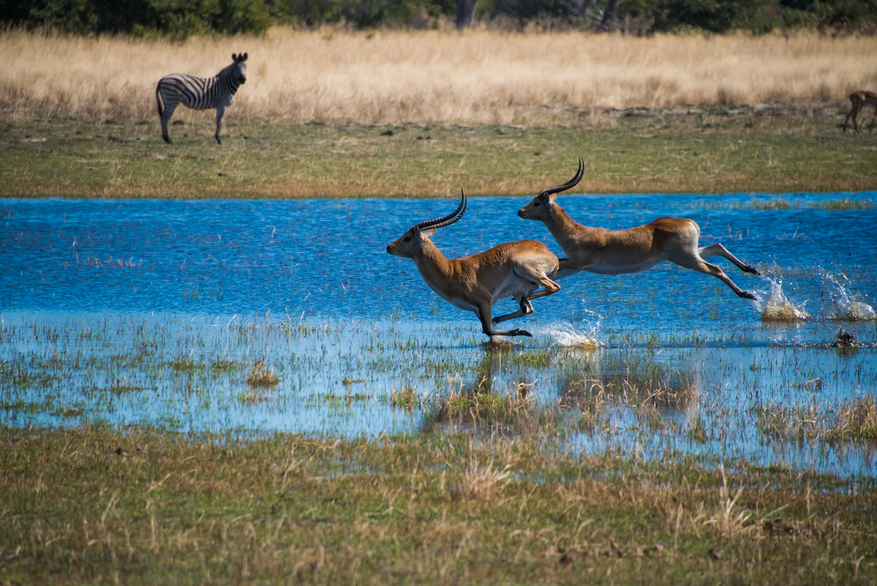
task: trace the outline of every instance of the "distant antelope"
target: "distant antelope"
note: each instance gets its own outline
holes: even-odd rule
[[[233,103],[235,94],[239,87],[246,82],[246,62],[248,54],[244,53],[240,55],[232,54],[233,63],[226,67],[213,78],[202,78],[181,74],[173,74],[163,77],[158,83],[156,89],[156,98],[161,125],[162,137],[166,143],[171,144],[167,126],[169,121],[177,106],[181,103],[194,110],[216,109],[216,126],[215,137],[218,143],[223,144],[220,135],[221,122],[226,108]]]
[[[461,189],[461,202],[454,212],[444,217],[418,223],[387,247],[388,254],[412,259],[429,287],[443,299],[461,309],[474,312],[481,322],[483,333],[492,339],[496,336],[532,336],[528,331],[517,329],[504,331],[494,329],[494,324],[533,313],[531,300],[556,293],[561,288],[552,279],[558,268],[558,258],[541,242],[526,240],[501,244],[482,253],[457,259],[447,259],[429,239],[437,229],[448,226],[462,218],[467,206],[467,198]],[[519,303],[520,311],[492,319],[492,307],[498,300],[511,296]]]
[[[738,288],[718,266],[705,262],[704,257],[721,256],[729,260],[742,271],[758,275],[756,269],[741,262],[720,244],[699,248],[699,227],[693,220],[664,217],[642,226],[624,230],[612,230],[584,226],[572,220],[555,201],[558,193],[574,187],[582,178],[585,169],[583,160],[579,159],[578,172],[569,182],[543,190],[528,204],[518,212],[519,218],[542,221],[568,257],[560,260],[560,269],[555,277],[560,279],[582,271],[611,275],[640,272],[666,260],[676,264],[720,279],[740,297],[755,300],[755,296]]]
[[[860,90],[852,93],[849,97],[852,107],[845,120],[843,131],[845,134],[848,122],[851,116],[854,124],[854,128],[858,133],[857,118],[866,105],[871,105],[875,107],[875,114],[871,122],[872,128],[877,117],[877,93],[865,90]]]

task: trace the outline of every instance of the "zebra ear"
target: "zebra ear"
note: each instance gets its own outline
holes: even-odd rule
[[[244,53],[240,58],[240,60],[241,62],[246,61],[248,57],[248,53]]]
[[[237,62],[238,60],[238,56],[234,53],[233,52],[232,57],[234,62]]]

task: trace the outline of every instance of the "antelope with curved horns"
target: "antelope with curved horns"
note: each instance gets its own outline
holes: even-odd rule
[[[573,221],[563,209],[555,203],[557,194],[578,184],[584,173],[584,161],[580,158],[577,173],[569,182],[543,190],[528,204],[517,213],[520,218],[543,222],[568,257],[560,260],[560,269],[556,275],[558,279],[583,271],[609,275],[639,272],[648,269],[665,260],[720,279],[741,298],[757,300],[754,294],[741,290],[719,267],[703,260],[713,256],[723,256],[743,272],[760,275],[756,269],[740,261],[721,244],[699,247],[700,228],[693,220],[667,217],[660,218],[642,226],[624,230],[612,230],[585,226]]]
[[[387,247],[388,254],[412,259],[429,287],[442,298],[461,309],[474,312],[481,322],[483,333],[492,339],[496,336],[532,336],[529,332],[520,329],[496,330],[493,324],[533,313],[531,300],[556,293],[561,288],[552,279],[558,268],[558,259],[543,243],[530,240],[511,242],[499,245],[482,253],[457,259],[447,259],[429,239],[438,229],[448,226],[461,219],[467,207],[467,198],[461,188],[461,202],[454,212],[444,217],[418,223]],[[520,305],[519,311],[492,319],[492,307],[497,301],[512,296]]]

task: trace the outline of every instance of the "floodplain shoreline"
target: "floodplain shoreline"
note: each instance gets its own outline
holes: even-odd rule
[[[223,127],[224,145],[215,144],[211,112],[192,113],[197,121],[170,126],[171,146],[162,142],[157,119],[119,119],[91,122],[73,117],[33,116],[29,121],[0,124],[0,177],[3,196],[10,198],[161,199],[436,198],[453,198],[462,187],[469,196],[526,195],[567,180],[574,173],[579,156],[585,159],[586,171],[576,193],[737,193],[856,192],[877,190],[877,132],[841,132],[848,106],[838,102],[814,108],[783,104],[762,107],[604,110],[587,113],[580,124],[538,127],[489,125],[480,126],[242,123],[230,108]],[[870,111],[859,122],[869,121]]]

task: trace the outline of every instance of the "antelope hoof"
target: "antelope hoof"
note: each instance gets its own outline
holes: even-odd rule
[[[173,144],[169,136],[162,136],[163,140],[168,144]]]
[[[761,273],[755,268],[751,266],[745,266],[743,270],[744,272],[753,274],[757,276],[761,276]]]
[[[221,138],[219,136],[215,136],[216,140],[217,140],[218,144],[222,145],[223,144]]]
[[[525,330],[516,329],[511,331],[507,334],[510,336],[521,336],[532,337],[532,336],[529,332]]]
[[[758,299],[753,293],[749,292],[744,292],[739,296],[745,299],[753,300],[754,301],[758,301]]]

